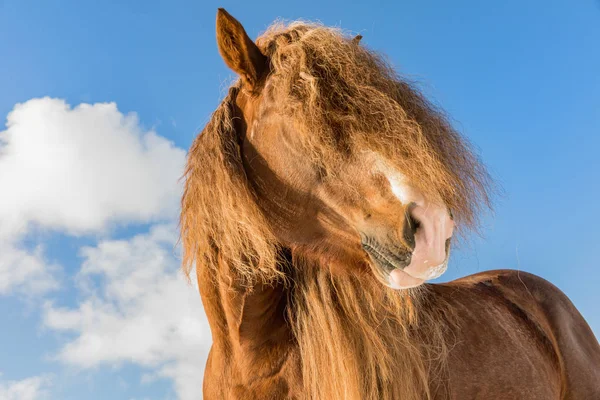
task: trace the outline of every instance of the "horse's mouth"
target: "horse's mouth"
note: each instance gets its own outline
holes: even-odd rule
[[[405,275],[406,285],[400,288],[405,289],[419,286],[427,280],[436,278],[443,274],[447,268],[447,264],[450,245],[450,238],[445,242],[446,254],[446,258],[442,264],[430,268],[426,275],[414,276],[404,269],[411,264],[412,255],[412,251],[401,250],[396,248],[394,252],[388,246],[384,246],[372,239],[361,235],[362,239],[361,244],[363,249],[367,254],[370,260],[369,265],[376,278],[384,285],[396,289],[400,289],[391,278],[392,273]]]
[[[403,269],[409,265],[412,257],[412,252],[392,252],[385,246],[383,246],[371,238],[364,237],[361,244],[363,249],[367,254],[371,262],[369,264],[377,279],[387,286],[391,286],[390,273],[396,269]]]

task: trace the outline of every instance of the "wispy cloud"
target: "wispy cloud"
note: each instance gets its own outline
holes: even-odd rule
[[[30,377],[20,380],[11,380],[3,381],[0,373],[0,400],[40,400],[46,398],[47,390],[51,383],[50,377],[46,376],[36,376]]]
[[[201,379],[209,348],[212,342],[198,293],[196,288],[188,284],[180,271],[180,260],[175,250],[176,234],[174,226],[156,225],[149,233],[136,236],[128,240],[103,240],[95,247],[85,247],[81,253],[85,258],[77,278],[82,299],[77,308],[60,308],[48,303],[45,308],[44,324],[49,329],[74,333],[76,337],[64,345],[57,355],[57,359],[66,364],[83,368],[89,368],[101,365],[114,366],[130,363],[152,369],[154,375],[173,379],[179,399],[198,399]]]
[[[6,295],[16,293],[27,296],[36,296],[44,294],[56,289],[59,287],[59,283],[54,273],[61,269],[59,265],[49,262],[44,258],[42,245],[38,245],[34,251],[29,251],[19,248],[13,243],[0,241],[0,295]]]

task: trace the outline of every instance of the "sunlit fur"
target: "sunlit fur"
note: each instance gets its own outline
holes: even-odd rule
[[[345,276],[334,276],[318,265],[299,275],[298,286],[295,292],[294,327],[300,348],[305,391],[309,399],[422,399],[430,397],[429,387],[438,385],[441,392],[448,378],[445,371],[446,345],[443,334],[446,328],[439,313],[445,307],[427,308],[426,294],[417,291],[400,293],[383,286],[370,276],[352,273]],[[298,263],[301,267],[306,268],[306,264]]]
[[[349,271],[345,274],[332,274],[329,268],[307,254],[293,254],[291,269],[283,268],[279,255],[281,248],[260,210],[245,175],[233,123],[233,101],[241,85],[237,82],[191,147],[185,173],[185,188],[180,222],[186,272],[195,266],[203,283],[238,282],[249,287],[259,282],[288,285],[291,295],[288,320],[300,350],[305,396],[312,399],[428,399],[432,380],[444,385],[446,349],[444,334],[451,311],[438,304],[433,308],[425,289],[400,292],[384,287],[369,272]],[[305,144],[307,161],[319,166],[324,176],[334,180],[338,162],[368,149],[379,154],[427,196],[440,198],[452,211],[460,227],[476,227],[480,207],[489,205],[489,177],[465,141],[436,109],[409,84],[399,79],[389,65],[378,55],[353,42],[338,30],[317,25],[298,22],[287,25],[275,24],[257,40],[258,47],[271,59],[271,69],[265,88],[285,110]],[[442,320],[439,313],[448,313]]]
[[[314,162],[322,165],[325,173],[334,173],[339,160],[368,149],[387,159],[390,166],[402,172],[417,189],[430,197],[441,196],[442,200],[452,211],[461,227],[476,227],[478,210],[490,204],[488,189],[491,182],[488,174],[471,150],[466,140],[454,130],[442,114],[429,103],[408,83],[400,79],[389,64],[379,55],[343,36],[339,30],[310,24],[294,23],[288,26],[276,24],[257,40],[259,47],[270,57],[273,69],[267,84],[273,92],[272,97],[285,106],[288,112],[295,120]]]

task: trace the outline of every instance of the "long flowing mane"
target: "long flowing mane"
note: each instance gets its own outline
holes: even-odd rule
[[[213,281],[237,281],[250,287],[257,282],[286,285],[290,292],[288,319],[300,350],[304,387],[308,398],[321,399],[343,398],[418,399],[431,397],[427,384],[435,379],[443,390],[447,327],[440,323],[439,313],[450,312],[444,305],[430,302],[427,288],[400,292],[382,286],[372,275],[360,272],[337,275],[306,254],[292,254],[290,266],[259,208],[244,171],[233,120],[236,116],[234,100],[241,85],[237,82],[191,147],[185,172],[186,181],[180,222],[186,273],[196,264],[198,277],[208,285]],[[272,60],[268,88],[273,99],[284,106],[314,162],[320,165],[324,175],[335,176],[338,159],[367,149],[380,153],[424,193],[441,198],[451,210],[460,227],[477,227],[479,208],[490,204],[488,174],[461,135],[452,128],[441,112],[425,100],[414,87],[399,77],[382,57],[355,43],[338,30],[304,22],[276,23],[257,39],[258,48]]]

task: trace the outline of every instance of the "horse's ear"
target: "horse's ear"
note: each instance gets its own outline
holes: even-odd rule
[[[243,79],[244,83],[249,86],[251,90],[255,89],[268,70],[268,57],[264,56],[254,42],[249,38],[241,24],[226,11],[222,8],[219,8],[217,13],[216,26],[216,34],[219,51],[226,64]]]
[[[359,34],[360,35],[355,36],[352,40],[352,44],[357,45],[359,45],[360,42],[363,37],[363,36]]]

